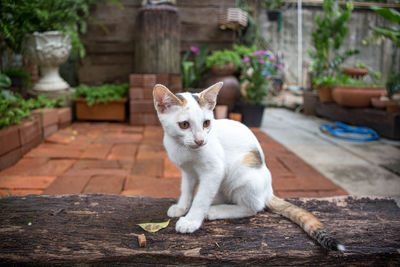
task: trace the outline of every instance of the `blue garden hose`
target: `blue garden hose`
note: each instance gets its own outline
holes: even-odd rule
[[[346,140],[364,142],[371,141],[379,139],[379,135],[372,129],[367,127],[358,127],[350,126],[344,123],[339,122],[335,122],[331,125],[325,124],[320,125],[320,130],[323,132],[342,139]]]

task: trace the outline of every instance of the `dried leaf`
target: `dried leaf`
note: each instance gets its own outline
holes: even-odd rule
[[[168,221],[159,223],[144,223],[138,224],[141,228],[148,232],[156,232],[162,229],[167,227],[169,225],[170,219]]]

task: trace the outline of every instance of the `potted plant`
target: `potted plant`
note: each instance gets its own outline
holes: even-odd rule
[[[369,27],[374,31],[374,33],[378,36],[390,39],[393,43],[391,67],[389,76],[386,83],[387,98],[381,98],[386,104],[387,111],[392,113],[396,112],[400,112],[400,102],[399,97],[396,93],[400,91],[400,74],[396,68],[396,60],[398,51],[400,47],[400,13],[396,10],[392,8],[387,8],[372,6],[371,9],[379,15],[392,23],[396,23],[398,27],[373,26]]]
[[[281,16],[281,12],[280,8],[282,7],[284,3],[283,0],[267,0],[262,3],[263,7],[267,8],[267,16],[270,21],[277,21]]]
[[[181,74],[182,78],[183,86],[185,90],[192,90],[199,87],[199,84],[204,75],[206,71],[206,66],[205,64],[206,58],[209,52],[208,45],[207,44],[200,46],[200,50],[197,46],[190,46],[190,51],[187,51],[183,57],[181,63]],[[193,57],[193,61],[190,61],[189,58],[191,56]]]
[[[76,118],[79,120],[109,120],[124,121],[126,117],[126,106],[129,86],[128,84],[114,85],[107,84],[100,86],[93,86],[81,85],[77,87],[74,96]]]
[[[351,56],[359,53],[359,50],[348,50],[340,53],[339,50],[347,33],[347,23],[350,18],[353,8],[353,4],[348,2],[345,8],[335,7],[335,4],[333,0],[324,0],[323,5],[323,15],[314,17],[314,23],[315,27],[312,33],[312,38],[314,49],[308,52],[312,60],[312,62],[310,69],[313,77],[313,86],[317,87],[320,97],[321,102],[332,102],[331,89],[332,82],[340,71],[340,65]]]
[[[30,84],[31,75],[28,71],[20,67],[9,67],[3,70],[3,72],[11,79],[11,87],[23,88],[27,88]]]
[[[226,49],[222,51],[213,51],[206,59],[206,65],[210,72],[208,76],[204,81],[204,87],[207,87],[220,81],[224,82],[224,87],[219,91],[218,103],[221,105],[227,105],[230,111],[233,109],[235,103],[240,95],[240,87],[238,79],[233,75],[240,63],[240,56],[233,50]]]
[[[366,75],[368,74],[369,70],[367,66],[363,63],[359,63],[353,68],[344,68],[342,69],[342,73],[351,77],[355,79],[360,79]]]
[[[35,90],[44,91],[62,90],[70,87],[59,75],[58,70],[59,65],[67,59],[72,46],[75,52],[80,54],[81,58],[85,55],[85,51],[79,35],[86,33],[87,27],[86,21],[89,17],[90,6],[95,3],[95,0],[82,0],[78,1],[70,0],[61,1],[55,0],[22,0],[17,3],[12,0],[3,0],[0,10],[0,30],[7,44],[13,51],[18,53],[22,51],[32,62],[41,66],[41,78],[34,88]],[[119,4],[119,2],[110,0],[111,2]]]
[[[263,113],[265,106],[263,103],[264,97],[267,95],[268,89],[271,79],[270,75],[266,74],[269,70],[268,69],[275,57],[270,52],[259,50],[242,59],[241,89],[242,101],[238,104],[239,109],[242,114],[242,119],[243,123],[250,127],[259,127],[262,121]]]

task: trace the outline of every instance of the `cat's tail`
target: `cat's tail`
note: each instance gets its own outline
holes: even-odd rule
[[[289,219],[300,226],[305,232],[319,243],[323,247],[328,250],[345,251],[345,246],[339,243],[332,237],[326,232],[321,222],[313,215],[309,212],[294,205],[278,197],[274,196],[267,204],[268,209],[273,212],[281,215]]]

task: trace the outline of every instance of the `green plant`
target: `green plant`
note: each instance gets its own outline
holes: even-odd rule
[[[345,8],[343,9],[338,6],[335,6],[334,0],[324,0],[323,5],[323,16],[316,16],[314,20],[315,28],[312,33],[312,37],[314,50],[308,52],[312,60],[311,71],[314,77],[325,76],[334,76],[339,70],[340,65],[351,56],[359,53],[359,50],[350,50],[340,53],[339,50],[347,33],[347,27],[346,25],[350,18],[353,8],[353,4],[349,2],[347,3]]]
[[[31,78],[31,74],[26,70],[20,67],[9,67],[4,70],[4,74],[5,74],[11,78],[19,78],[23,80],[24,82],[24,86],[28,87],[30,84]]]
[[[233,63],[235,67],[239,66],[240,62],[240,57],[235,51],[226,49],[222,51],[213,51],[206,59],[206,65],[209,69],[210,68],[215,64],[217,64],[220,69],[222,67],[224,63]]]
[[[197,88],[201,79],[206,72],[206,68],[205,64],[206,58],[209,52],[209,49],[207,43],[199,48],[195,46],[191,46],[189,51],[186,52],[182,59],[181,64],[181,72],[183,83],[184,88]],[[193,57],[193,61],[189,61],[188,59],[191,54]]]
[[[381,84],[380,80],[373,80],[373,83],[372,83],[357,79],[354,79],[349,76],[345,75],[341,73],[339,73],[335,75],[328,75],[320,76],[316,78],[313,79],[313,84],[316,86],[330,86],[339,85],[356,86],[360,86],[377,87],[381,86]],[[372,75],[369,72],[368,75]]]
[[[7,75],[0,72],[0,90],[4,89],[10,86],[11,86],[11,81],[9,77]]]
[[[42,94],[44,95],[38,95],[37,98],[31,98],[27,100],[26,99],[27,106],[28,104],[29,109],[34,110],[32,109],[49,108],[62,107],[63,105],[63,97],[61,96],[55,99],[50,99],[50,96],[46,94]]]
[[[107,84],[100,86],[93,86],[81,85],[77,87],[75,92],[74,97],[84,97],[88,105],[91,106],[97,103],[106,103],[112,100],[119,100],[123,98],[127,97],[129,86],[128,84],[114,85]]]
[[[55,30],[61,31],[70,36],[74,52],[78,53],[83,58],[85,54],[85,50],[78,34],[85,34],[87,30],[87,19],[94,20],[89,15],[90,6],[97,2],[94,0],[2,0],[0,7],[0,32],[11,49],[17,52],[21,52],[22,42],[25,34]],[[104,0],[113,3],[120,7],[123,7],[118,0]]]
[[[396,11],[395,9],[372,6],[371,8],[373,11],[387,20],[393,22],[397,24],[397,27],[371,26],[370,27],[375,33],[375,34],[389,39],[393,42],[392,59],[391,67],[389,76],[387,80],[386,87],[388,97],[391,98],[396,92],[400,91],[400,73],[396,69],[396,61],[398,49],[400,48],[400,12]]]
[[[257,51],[257,49],[255,45],[250,46],[242,45],[238,45],[234,44],[233,46],[233,50],[239,55],[239,57],[243,58],[244,57],[249,57],[250,55],[251,54]]]
[[[281,8],[283,6],[284,2],[283,0],[267,0],[262,3],[262,6],[268,9],[269,10],[277,10]]]
[[[18,94],[14,94],[10,91],[6,90],[1,90],[0,95],[0,129],[6,128],[11,125],[20,124],[22,120],[30,115],[30,111],[29,107],[24,99]]]

